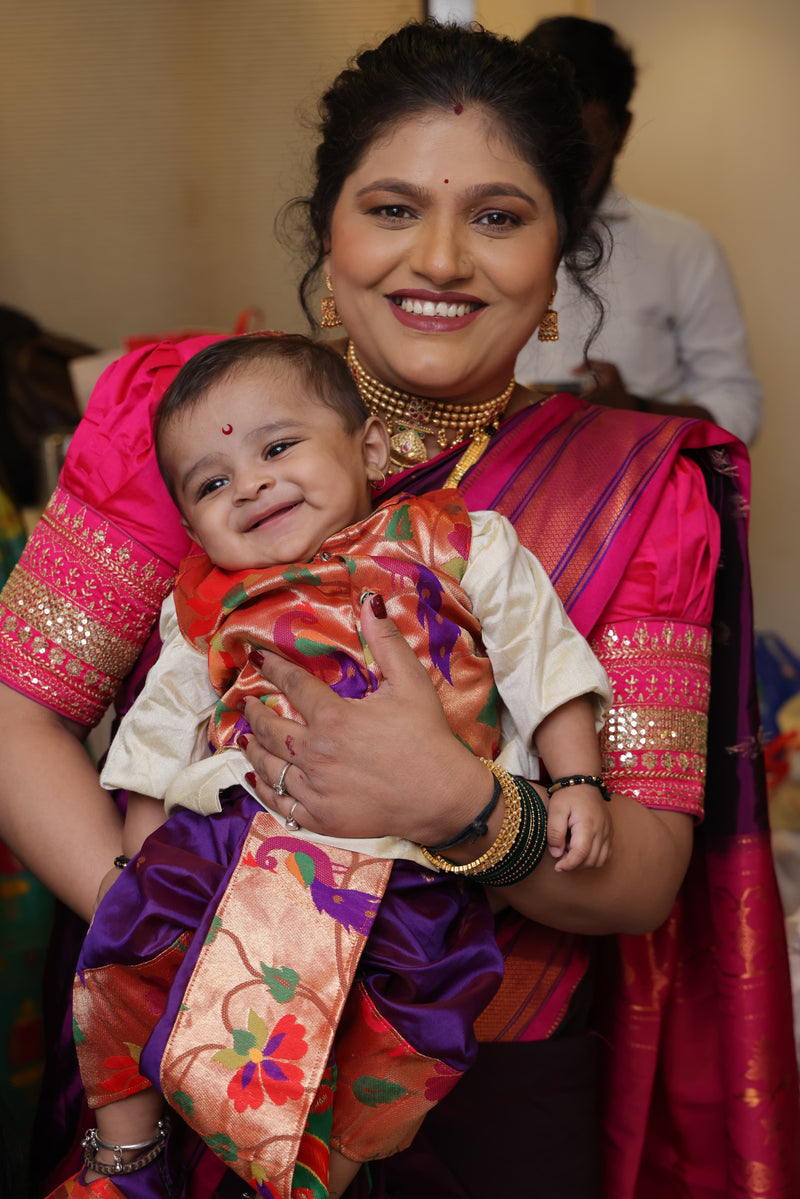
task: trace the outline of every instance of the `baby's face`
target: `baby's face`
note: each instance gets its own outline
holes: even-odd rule
[[[368,515],[372,507],[367,465],[371,460],[365,428],[349,434],[340,415],[313,396],[294,369],[256,364],[213,387],[194,407],[173,417],[164,429],[162,452],[187,529],[216,565],[232,571],[310,560],[329,536]]]

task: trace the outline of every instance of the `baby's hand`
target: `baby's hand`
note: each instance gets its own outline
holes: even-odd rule
[[[583,868],[599,868],[606,864],[611,854],[613,826],[609,807],[596,787],[581,784],[576,786],[562,788],[554,793],[549,803],[547,839],[551,855],[557,859],[555,871],[562,872]]]

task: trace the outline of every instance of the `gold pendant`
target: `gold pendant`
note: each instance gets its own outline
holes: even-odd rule
[[[390,443],[392,451],[392,458],[401,466],[405,467],[419,464],[427,461],[428,456],[424,441],[420,435],[415,429],[402,427],[391,436]]]

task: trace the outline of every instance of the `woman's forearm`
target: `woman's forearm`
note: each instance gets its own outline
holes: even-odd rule
[[[668,916],[687,868],[692,844],[693,820],[685,814],[650,810],[626,795],[613,795],[609,809],[613,822],[613,854],[605,866],[565,873],[555,871],[555,860],[546,852],[534,872],[514,887],[492,889],[493,894],[522,914],[541,923],[571,932],[592,935],[612,933],[643,933],[658,927]],[[487,851],[500,832],[504,811],[502,802],[489,819],[487,835],[473,845],[463,844],[448,851],[447,857],[462,864]],[[543,787],[537,787],[544,798],[548,803]]]
[[[546,853],[535,871],[523,882],[500,892],[507,902],[524,915],[550,926],[581,934],[644,933],[658,927],[668,916],[688,866],[692,846],[693,822],[690,816],[673,812],[662,812],[647,808],[628,796],[615,794],[610,802],[614,828],[613,855],[603,868],[576,871],[568,874],[556,872],[554,860]]]
[[[99,884],[121,849],[121,819],[108,793],[100,787],[96,770],[80,739],[85,730],[61,720],[54,712],[0,684],[0,721],[7,732],[0,783],[0,835],[36,877],[85,919],[91,918]]]

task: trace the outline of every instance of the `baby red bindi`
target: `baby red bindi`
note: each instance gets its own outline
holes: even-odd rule
[[[221,430],[222,434],[226,436],[231,434],[233,430],[232,424],[228,424],[223,426]]]

